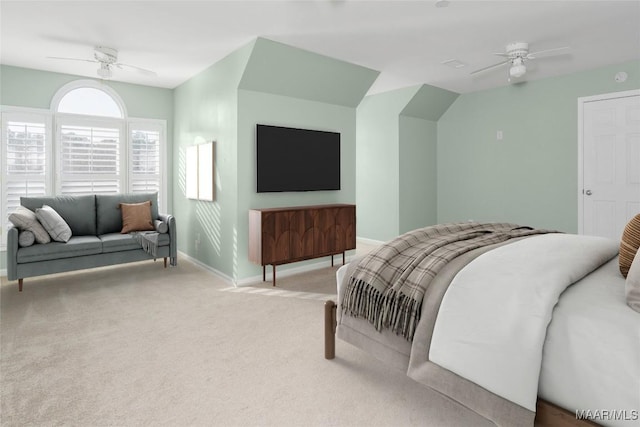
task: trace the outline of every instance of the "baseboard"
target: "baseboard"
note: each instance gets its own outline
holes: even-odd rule
[[[200,261],[180,251],[178,251],[180,257],[185,259],[210,272],[226,282],[231,286],[237,287],[248,286],[262,281],[262,275],[258,275],[245,278],[235,281],[231,277]],[[330,258],[328,257],[324,260],[299,266],[279,268],[277,270],[277,277],[285,277],[324,268],[330,267],[331,263]],[[347,254],[345,256],[345,264],[349,262],[355,256]],[[339,264],[340,256],[339,254],[334,256],[334,266],[336,262]],[[270,280],[270,276],[268,272],[267,276],[267,280]],[[289,266],[292,264],[287,264],[285,265]]]
[[[386,242],[382,241],[376,240],[360,237],[356,237],[356,242],[364,244],[369,245],[377,246],[382,244]]]
[[[234,285],[234,281],[231,277],[208,265],[178,250],[179,257],[191,262],[195,264],[203,269],[208,271],[216,276],[222,280],[233,286]]]

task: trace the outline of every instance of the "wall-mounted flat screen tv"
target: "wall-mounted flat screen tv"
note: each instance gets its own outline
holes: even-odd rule
[[[256,131],[257,159],[257,192],[280,192],[340,190],[340,133],[324,131],[300,129],[258,124]]]

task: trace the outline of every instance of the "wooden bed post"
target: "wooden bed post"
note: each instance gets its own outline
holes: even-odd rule
[[[324,305],[325,323],[324,327],[325,337],[325,358],[330,360],[335,358],[335,345],[336,317],[336,310],[337,306],[335,302],[331,300],[327,300]]]

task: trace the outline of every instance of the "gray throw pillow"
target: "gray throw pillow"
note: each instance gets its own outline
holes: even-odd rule
[[[168,232],[168,225],[166,222],[159,220],[155,220],[154,223],[155,231],[161,234],[164,234]]]
[[[40,223],[39,223],[35,213],[28,209],[19,205],[9,217],[10,222],[20,230],[27,230],[33,232],[35,239],[38,243],[45,244],[50,242],[51,240],[50,236]]]
[[[18,239],[18,243],[20,247],[28,247],[33,245],[35,241],[35,237],[33,233],[33,232],[27,230],[23,230],[19,232]]]
[[[53,240],[60,242],[68,242],[72,235],[71,229],[65,221],[54,209],[47,205],[43,205],[42,208],[36,209],[36,217]]]
[[[640,255],[636,254],[627,275],[626,283],[625,287],[626,293],[626,300],[628,305],[635,311],[640,312]]]

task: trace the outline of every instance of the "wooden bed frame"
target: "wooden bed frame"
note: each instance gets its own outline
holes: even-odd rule
[[[588,420],[577,419],[575,414],[539,398],[537,404],[535,422],[535,427],[581,427],[598,426],[598,424]],[[337,318],[336,314],[337,304],[331,300],[327,300],[324,305],[324,343],[325,359],[331,360],[335,358],[335,336],[337,324]]]

